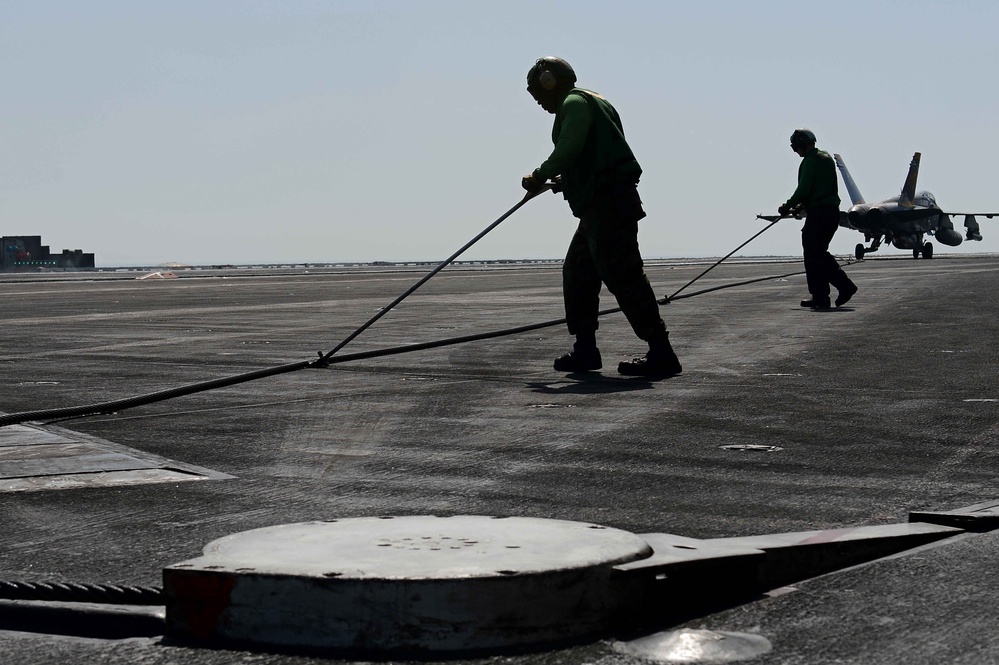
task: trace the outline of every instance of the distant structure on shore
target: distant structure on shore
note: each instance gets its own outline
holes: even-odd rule
[[[95,267],[94,253],[85,253],[79,249],[71,250],[63,249],[61,254],[51,254],[49,246],[41,244],[41,236],[4,236],[0,241],[0,271],[33,271],[49,269],[83,269]]]

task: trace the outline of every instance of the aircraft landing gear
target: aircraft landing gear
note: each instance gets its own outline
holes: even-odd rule
[[[873,236],[865,234],[866,239],[870,241],[872,245],[868,248],[861,244],[857,244],[855,248],[855,256],[858,261],[863,260],[864,256],[869,253],[878,251],[884,236]]]
[[[925,259],[931,259],[933,255],[933,247],[932,242],[926,241],[922,248],[922,257]]]

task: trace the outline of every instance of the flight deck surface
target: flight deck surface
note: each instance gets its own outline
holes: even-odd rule
[[[803,274],[756,282],[675,301],[661,308],[683,368],[682,375],[659,381],[617,375],[616,363],[644,351],[620,313],[602,318],[598,337],[605,368],[585,376],[556,373],[550,362],[572,344],[563,325],[482,341],[297,371],[100,416],[0,429],[0,580],[157,585],[167,566],[198,557],[206,544],[236,533],[294,523],[383,516],[473,515],[551,519],[598,524],[636,534],[663,533],[694,539],[719,539],[906,523],[910,512],[947,511],[998,499],[999,362],[999,256],[942,255],[927,260],[884,256],[846,266],[860,290],[845,309],[804,311],[797,302],[807,296]],[[126,272],[2,276],[0,411],[8,414],[114,400],[313,358],[327,351],[426,273],[423,268],[177,271],[178,280],[138,280]],[[914,551],[794,584],[769,596],[662,630],[700,629],[762,637],[770,646],[753,663],[999,663],[997,531],[962,535]],[[558,264],[449,267],[342,350],[351,353],[510,328],[562,317]],[[149,637],[118,640],[5,630],[0,623],[0,651],[9,663],[246,663],[244,650],[206,650]],[[511,662],[621,665],[640,661],[617,641],[604,639],[571,647],[510,656]],[[802,270],[800,261],[753,260],[721,264],[684,293]],[[651,261],[646,269],[658,296],[671,293],[711,265],[704,261]],[[319,663],[315,656],[257,652],[254,663]]]

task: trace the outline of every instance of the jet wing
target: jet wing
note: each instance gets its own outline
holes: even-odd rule
[[[969,240],[975,240],[980,241],[982,238],[980,227],[976,217],[983,216],[990,219],[999,213],[990,212],[986,213],[953,212],[955,213],[944,213],[950,216],[964,216],[965,220],[964,225],[966,229],[966,238]]]

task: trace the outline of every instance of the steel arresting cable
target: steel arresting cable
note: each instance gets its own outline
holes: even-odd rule
[[[242,383],[308,368],[321,368],[340,363],[419,351],[518,334],[564,324],[566,319],[562,318],[523,326],[426,342],[334,356],[323,362],[309,360],[268,368],[123,399],[81,406],[57,408],[0,415],[0,427],[32,421],[62,420],[95,415],[109,414],[178,397]],[[769,276],[722,285],[682,295],[675,295],[657,300],[660,305],[725,289],[804,274],[800,271],[781,275]],[[599,311],[599,317],[619,312],[622,308],[614,308]]]
[[[493,222],[477,235],[456,251],[388,305],[380,309],[378,313],[372,317],[343,340],[334,348],[324,355],[320,353],[320,359],[316,362],[316,366],[324,366],[329,363],[332,356],[397,305],[445,267],[454,261],[460,255],[516,211],[527,202],[541,193],[552,189],[552,184],[547,184],[536,191],[526,193],[522,200]]]
[[[72,583],[41,583],[6,581],[0,581],[0,600],[20,600],[97,603],[123,605],[165,605],[162,588]]]
[[[771,222],[765,227],[713,264],[672,294],[667,300],[672,300],[681,292],[733,255],[771,227],[784,218],[783,216],[769,217],[763,217],[758,215],[757,218],[764,218]]]
[[[17,413],[0,416],[0,427],[30,421],[53,420],[114,413],[123,410],[195,393],[201,392],[307,368],[313,361],[298,362],[217,379],[118,400],[74,407],[57,408]]]
[[[96,415],[110,414],[137,407],[188,395],[309,368],[325,368],[333,364],[406,353],[518,334],[564,324],[565,318],[495,331],[442,339],[434,341],[339,355],[332,355],[444,267],[455,260],[456,257],[534,196],[528,195],[521,201],[453,255],[439,265],[435,269],[353,333],[329,353],[320,355],[318,360],[301,361],[127,398],[87,405],[39,410],[0,415],[0,427],[26,422],[64,420]],[[658,300],[659,305],[724,289],[803,274],[803,271],[759,278],[722,285],[682,295],[680,293],[772,226],[782,218],[777,218],[764,228],[671,295]],[[622,311],[619,307],[599,311],[598,316],[604,316]]]

